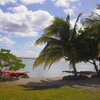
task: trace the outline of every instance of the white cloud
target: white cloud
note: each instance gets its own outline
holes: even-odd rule
[[[26,49],[26,51],[29,50],[34,51],[34,57],[37,57],[42,49],[45,47],[45,44],[39,45],[35,45],[35,40],[31,41],[30,41],[26,43],[25,44],[24,49]]]
[[[83,28],[82,25],[81,21],[79,20],[77,23],[77,31],[81,28]],[[73,19],[72,21],[71,19],[71,26],[73,29],[76,21],[76,19]]]
[[[21,50],[17,51],[19,50],[12,50],[10,51],[18,57],[33,57],[37,56],[34,52],[33,50],[23,50],[25,49]]]
[[[72,4],[78,2],[77,6],[80,2],[79,1],[81,0],[52,0],[53,3],[54,1],[55,6],[60,7],[62,7],[65,14],[74,15],[74,13],[78,10],[77,7],[74,6],[73,8]]]
[[[28,10],[25,6],[22,5],[17,7],[11,8],[9,9],[14,13],[4,12],[1,10],[0,11],[0,31],[3,32],[9,33],[14,35],[27,37],[30,36],[37,36],[38,32],[38,30],[44,29],[44,28],[48,26],[53,18],[52,14],[51,16],[49,12],[42,10],[38,10],[33,12],[33,11]],[[24,13],[21,13],[22,12]]]
[[[43,49],[45,45],[39,45],[35,46],[34,43],[35,45],[35,40],[31,41],[29,41],[24,44],[23,46],[20,46],[16,49],[18,50],[13,50],[14,54],[18,55],[16,56],[29,57],[37,57],[40,53],[42,49]],[[22,50],[22,48],[23,48],[23,49]]]
[[[55,4],[55,6],[60,7],[69,7],[70,5],[70,3],[66,0],[52,0]]]
[[[100,9],[98,5],[97,8],[93,9],[91,13],[92,14],[88,14],[88,17],[92,19],[100,20]]]
[[[31,41],[30,41],[26,43],[25,42],[25,47],[28,48],[33,48],[35,43],[35,40]]]
[[[25,4],[23,5],[36,4],[43,4],[43,3],[47,1],[45,0],[0,0],[0,5],[5,5],[9,3],[15,3],[15,4],[19,1],[21,2],[19,3]]]
[[[33,4],[42,4],[47,0],[19,0],[20,2],[26,5]]]
[[[23,13],[28,11],[28,9],[23,5],[19,5],[21,6],[13,7],[9,8],[9,10],[13,11],[11,12],[19,13]]]
[[[32,40],[34,41],[27,41],[29,42],[25,43],[25,47],[28,48],[37,48],[42,50],[44,48],[45,44],[37,45],[35,45],[36,40]]]
[[[74,15],[75,13],[76,10],[77,12],[77,8],[75,7],[71,7],[73,8],[67,8],[63,10],[65,14]]]
[[[71,4],[72,3],[80,1],[81,0],[52,0],[55,4],[55,6],[59,7],[63,7],[68,8]]]
[[[15,43],[15,42],[8,38],[4,36],[0,36],[0,45],[12,46],[17,43]]]
[[[16,56],[21,57],[37,57],[42,49],[34,47],[25,47],[27,48],[23,47],[23,49],[21,48],[20,50],[19,48],[16,50],[12,50],[12,54],[13,52]],[[25,45],[24,44],[24,46],[25,46]]]
[[[95,12],[100,15],[100,9],[96,9]]]
[[[17,1],[15,0],[0,0],[0,5],[4,5],[10,3],[15,3]]]
[[[72,9],[64,9],[64,11],[66,14],[73,15],[74,14],[74,10]]]
[[[95,9],[94,12],[95,13],[90,15],[93,16],[95,18],[96,18],[100,19],[100,9]],[[98,17],[98,15],[99,15],[99,16]]]

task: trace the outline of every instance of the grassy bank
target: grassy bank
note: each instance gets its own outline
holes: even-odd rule
[[[30,87],[32,88],[21,86],[0,86],[0,100],[100,100],[100,91],[99,89],[95,89],[91,88],[92,89],[81,88],[77,87],[79,88],[69,86],[55,87]]]

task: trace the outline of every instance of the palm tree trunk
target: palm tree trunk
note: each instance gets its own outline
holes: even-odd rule
[[[72,66],[74,71],[74,75],[77,76],[77,70],[74,62],[72,62]]]
[[[96,71],[97,75],[99,75],[98,65],[97,67],[96,62],[94,59],[93,64]]]
[[[74,75],[77,76],[77,70],[75,65],[75,61],[76,51],[74,47],[71,48],[71,52],[72,56],[71,54],[72,61],[71,59],[73,69],[74,71]]]

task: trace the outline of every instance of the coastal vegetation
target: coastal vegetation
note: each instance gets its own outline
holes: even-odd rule
[[[6,80],[4,79],[8,80],[10,78],[11,80],[12,77],[11,76],[15,77],[13,76],[17,76],[20,74],[18,73],[12,72],[10,71],[15,71],[21,69],[25,67],[25,64],[22,63],[22,60],[21,60],[11,53],[11,51],[6,49],[1,49],[0,52],[0,80]],[[10,72],[5,72],[5,71],[9,71]]]
[[[1,14],[0,21],[1,24],[0,29],[0,100],[100,100],[100,4],[98,4],[95,10],[99,10],[99,12],[93,12],[89,15],[84,17],[81,12],[75,19],[73,23],[70,15],[77,13],[79,7],[83,10],[83,5],[87,14],[90,8],[95,4],[93,1],[89,5],[89,2],[84,0],[37,0],[7,0],[0,0],[0,16]],[[41,74],[42,70],[37,68],[37,72],[32,75],[32,70],[30,69],[33,65],[33,69],[37,67],[42,63],[41,69],[44,64],[44,69],[51,68],[52,64],[63,59],[66,63],[66,69],[69,67],[73,69],[64,71],[63,72],[72,73],[67,76],[62,77],[62,73],[60,74],[56,68],[52,71],[44,73]],[[44,48],[41,51],[37,58],[33,58],[32,59],[32,54],[37,56],[38,50],[42,48],[32,48],[33,39],[37,39],[34,45],[39,45],[44,44]],[[86,63],[87,70],[93,65],[95,71],[78,71],[77,63],[80,63],[80,70],[83,70],[84,65],[81,66],[81,64]],[[62,16],[65,11],[66,14],[71,13],[64,18],[60,17],[53,17],[53,15],[57,15]],[[18,57],[13,54],[11,50],[3,49],[4,48],[14,49],[16,54],[24,57]],[[40,35],[37,36],[37,32],[42,32],[42,30],[46,25],[50,25],[44,29],[44,33],[40,36]],[[52,72],[59,74],[57,77],[52,75]],[[60,68],[62,67],[59,67],[62,63],[54,66]],[[24,71],[27,70],[27,72],[22,72],[22,69],[25,68]],[[49,20],[52,20],[51,24],[49,24]],[[38,37],[28,37],[30,36],[36,36]],[[55,4],[50,4],[51,1]],[[35,60],[34,64],[31,61]],[[49,77],[50,74],[54,77]],[[31,57],[25,57],[27,55]],[[90,62],[91,66],[88,65]],[[63,65],[65,69],[65,64]],[[29,73],[29,78],[27,73]],[[62,9],[60,10],[60,8],[64,8]],[[59,12],[62,10],[63,12]],[[82,2],[85,1],[86,3]],[[45,1],[45,6],[44,4]],[[38,5],[39,2],[39,7]],[[25,66],[26,63],[26,68]]]
[[[25,67],[25,66],[22,62],[22,60],[18,59],[16,56],[12,54],[10,50],[2,49],[0,51],[0,72],[6,70],[18,70]]]
[[[82,59],[82,61],[91,63],[92,64],[93,64],[95,69],[97,73],[98,76],[99,74],[99,72],[97,64],[96,65],[97,62],[100,63],[100,22],[96,22],[94,23],[91,25],[90,25],[84,29],[85,30],[80,32],[82,32],[82,36],[81,34],[79,38],[82,40],[80,40],[82,44],[81,44],[84,48],[83,47],[84,51],[81,51],[81,55],[80,56]]]
[[[44,69],[49,68],[50,68],[52,64],[62,59],[69,62],[69,66],[73,68],[73,71],[66,71],[64,72],[69,72],[74,74],[74,76],[69,76],[61,78],[62,77],[46,78],[36,78],[22,79],[16,80],[14,79],[13,81],[8,80],[4,81],[5,75],[8,77],[10,75],[15,77],[17,75],[22,74],[26,75],[26,73],[20,73],[15,71],[25,67],[25,65],[23,64],[21,59],[29,59],[31,58],[21,57],[17,57],[13,54],[12,54],[10,50],[5,49],[1,49],[0,52],[0,100],[52,100],[100,100],[100,71],[99,67],[100,63],[100,15],[96,13],[91,13],[91,15],[90,16],[86,18],[81,20],[83,25],[80,29],[78,26],[78,23],[82,14],[79,14],[75,21],[74,26],[71,24],[71,20],[69,15],[65,18],[55,17],[51,25],[46,28],[45,27],[44,34],[36,41],[36,45],[43,44],[45,44],[45,46],[38,56],[35,60],[33,67],[35,68],[36,67],[42,63],[44,64]],[[96,73],[97,74],[92,77],[88,77],[81,74],[77,70],[76,64],[82,62],[86,63],[88,62],[94,65],[94,66]],[[8,75],[9,74],[2,75],[2,72],[6,72],[6,70],[9,70],[13,72]],[[100,5],[96,5],[98,6],[96,7],[100,9]],[[23,77],[26,78],[27,76]],[[89,73],[89,71],[86,72]]]
[[[86,18],[83,20],[82,21],[83,25],[79,30],[77,24],[79,19],[81,15],[82,14],[79,14],[74,25],[74,27],[72,27],[69,14],[66,18],[55,17],[51,25],[46,28],[45,27],[44,34],[36,41],[36,45],[42,44],[46,44],[44,48],[36,59],[34,63],[34,67],[37,67],[39,64],[44,63],[44,69],[48,67],[49,69],[53,63],[58,61],[63,58],[66,60],[64,61],[69,61],[69,65],[73,68],[73,72],[75,76],[79,75],[77,74],[76,63],[85,62],[89,62],[94,65],[95,71],[96,69],[97,76],[100,75],[100,72],[96,63],[96,62],[100,62],[100,15],[96,13],[93,13],[92,15],[87,18]],[[100,6],[100,5],[97,5],[97,9]],[[94,16],[94,15],[96,15],[95,19]]]

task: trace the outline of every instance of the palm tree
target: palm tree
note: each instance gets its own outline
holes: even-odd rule
[[[38,66],[38,65],[42,63],[46,64],[44,66],[45,69],[46,67],[50,68],[52,64],[53,63],[60,60],[62,58],[63,58],[68,61],[68,60],[70,61],[70,65],[72,66],[74,71],[74,75],[77,75],[77,71],[75,66],[77,57],[76,53],[77,54],[75,47],[75,43],[76,39],[77,38],[79,34],[77,34],[77,23],[81,14],[79,14],[75,23],[74,28],[71,28],[70,21],[70,16],[68,15],[66,19],[67,20],[61,19],[63,18],[56,17],[53,21],[53,23],[44,30],[44,34],[36,41],[36,45],[43,44],[41,43],[46,43],[46,45],[39,55],[36,59],[34,63],[34,67]]]
[[[97,73],[97,76],[99,74],[98,65],[97,67],[96,61],[99,61],[100,63],[100,56],[99,58],[100,52],[100,46],[99,48],[100,44],[100,22],[97,22],[93,23],[94,24],[88,26],[82,31],[80,36],[79,36],[77,40],[78,40],[82,47],[80,47],[82,48],[78,50],[80,51],[78,51],[80,55],[78,58],[81,58],[79,59],[85,62],[89,62],[94,65],[94,67]],[[85,50],[80,50],[83,48]]]
[[[90,16],[89,16],[83,20],[83,25],[87,26],[86,27],[82,33],[84,33],[82,36],[84,40],[84,37],[89,39],[90,40],[92,41],[88,41],[89,46],[88,44],[89,53],[88,51],[89,56],[88,54],[87,58],[88,60],[86,61],[88,61],[92,64],[93,64],[95,69],[98,75],[99,70],[98,72],[98,67],[96,63],[96,61],[99,61],[100,63],[100,15],[97,11],[96,13],[96,10],[100,11],[100,5],[99,3],[96,7],[95,11],[93,12],[91,12]],[[90,46],[91,42],[95,44],[91,45],[92,48],[90,48]]]

